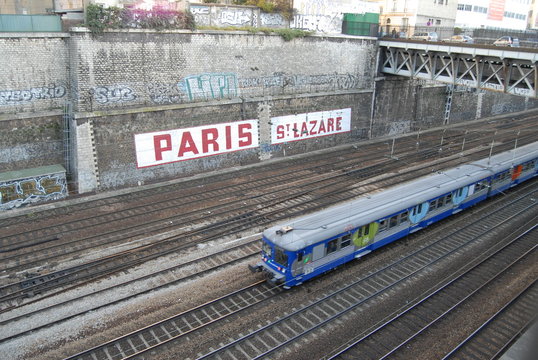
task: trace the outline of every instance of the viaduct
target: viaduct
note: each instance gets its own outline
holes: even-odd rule
[[[378,137],[386,137],[536,108],[537,98],[463,87],[447,89],[447,85],[426,79],[405,77],[381,73],[378,38],[350,36],[314,36],[286,41],[278,35],[251,34],[247,32],[183,31],[156,32],[145,30],[111,31],[94,37],[85,29],[74,28],[68,33],[0,34],[0,211],[39,201],[62,198],[71,193],[89,193],[129,187],[242,165],[251,164],[346,144],[355,143]],[[447,112],[447,96],[451,97]]]

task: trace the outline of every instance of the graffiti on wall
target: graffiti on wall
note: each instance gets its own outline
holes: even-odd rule
[[[236,97],[239,95],[237,78],[234,73],[205,73],[202,74],[185,77],[178,85],[181,91],[185,93],[190,101],[230,98]]]
[[[42,87],[38,87],[22,90],[6,90],[0,91],[0,106],[5,105],[16,105],[21,103],[25,103],[40,100],[61,98],[65,96],[67,92],[66,86],[51,84],[48,86]]]
[[[224,9],[220,12],[219,23],[226,25],[232,25],[236,26],[251,25],[252,23],[252,19],[253,15],[251,9]]]
[[[304,30],[313,31],[324,33],[337,33],[341,32],[343,18],[341,14],[329,15],[322,15],[298,14],[294,16],[290,27]]]
[[[209,6],[205,6],[191,5],[190,10],[194,17],[195,21],[198,26],[208,26],[211,24],[210,13],[210,8]]]
[[[356,14],[363,14],[367,12],[372,13],[380,13],[379,3],[373,2],[356,0],[352,1],[346,0],[294,0],[293,4],[296,11],[292,23],[289,27],[314,31],[322,33],[341,33],[342,28],[343,14],[347,13]]]
[[[239,79],[239,88],[245,88],[260,87],[264,88],[275,87],[282,87],[291,86],[295,87],[314,86],[324,86],[330,89],[345,90],[353,89],[359,87],[359,81],[358,77],[352,74],[337,74],[297,75],[275,74],[271,76],[244,78]]]
[[[250,8],[228,6],[224,7],[220,6],[212,7],[213,6],[191,5],[190,10],[194,17],[197,25],[203,25],[207,26],[211,25],[218,26],[246,26],[244,25],[256,26],[257,22],[256,11]]]
[[[114,103],[120,103],[134,101],[137,97],[134,91],[130,87],[123,85],[117,85],[113,86],[104,86],[94,87],[90,92],[94,97],[97,102],[101,104]]]
[[[185,77],[177,83],[150,83],[146,85],[147,95],[152,103],[160,105],[175,104],[196,101],[227,99],[239,97],[242,89],[254,93],[257,89],[276,88],[294,88],[298,91],[304,90],[308,91],[319,90],[352,90],[360,87],[360,78],[353,74],[320,74],[308,75],[304,74],[292,75],[277,73],[267,76],[240,78],[234,73],[203,73]],[[95,87],[89,91],[97,103],[101,104],[124,103],[136,100],[139,96],[130,87],[123,85],[112,85]]]
[[[166,104],[177,104],[182,102],[182,95],[179,91],[177,84],[173,83],[155,83],[147,85],[147,89],[150,99],[153,103],[161,105]]]
[[[260,25],[263,27],[279,26],[283,26],[286,25],[286,21],[282,16],[281,14],[277,13],[260,13]]]
[[[31,203],[61,199],[67,196],[67,187],[65,174],[53,174],[11,181],[0,183],[0,210],[7,210]]]

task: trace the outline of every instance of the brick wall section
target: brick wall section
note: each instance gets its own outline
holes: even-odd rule
[[[134,30],[127,32],[110,32],[93,39],[87,31],[72,32],[72,53],[78,61],[76,69],[78,100],[77,111],[97,111],[114,109],[189,103],[199,101],[253,97],[271,95],[292,94],[372,88],[377,47],[374,38],[328,37],[310,37],[287,42],[277,35],[264,35],[241,32],[196,33],[186,32],[172,32],[152,33]]]
[[[8,33],[0,35],[0,114],[14,114],[61,110],[68,97],[68,51],[66,43],[69,34],[36,34],[31,37],[27,34],[13,34]]]

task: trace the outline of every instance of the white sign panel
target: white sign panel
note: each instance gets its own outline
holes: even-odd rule
[[[301,140],[347,132],[351,131],[351,108],[342,109],[283,116],[271,118],[271,143],[276,144],[286,142]]]
[[[135,143],[137,166],[141,168],[197,158],[258,147],[258,120],[241,121],[187,128],[140,134],[135,134]]]

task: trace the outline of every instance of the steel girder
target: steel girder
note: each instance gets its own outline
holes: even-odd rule
[[[380,41],[381,59],[381,72],[414,78],[423,79],[493,91],[497,91],[527,97],[538,97],[536,87],[538,80],[537,62],[538,57],[537,53],[509,50],[487,49],[446,45],[406,43],[385,41]]]

